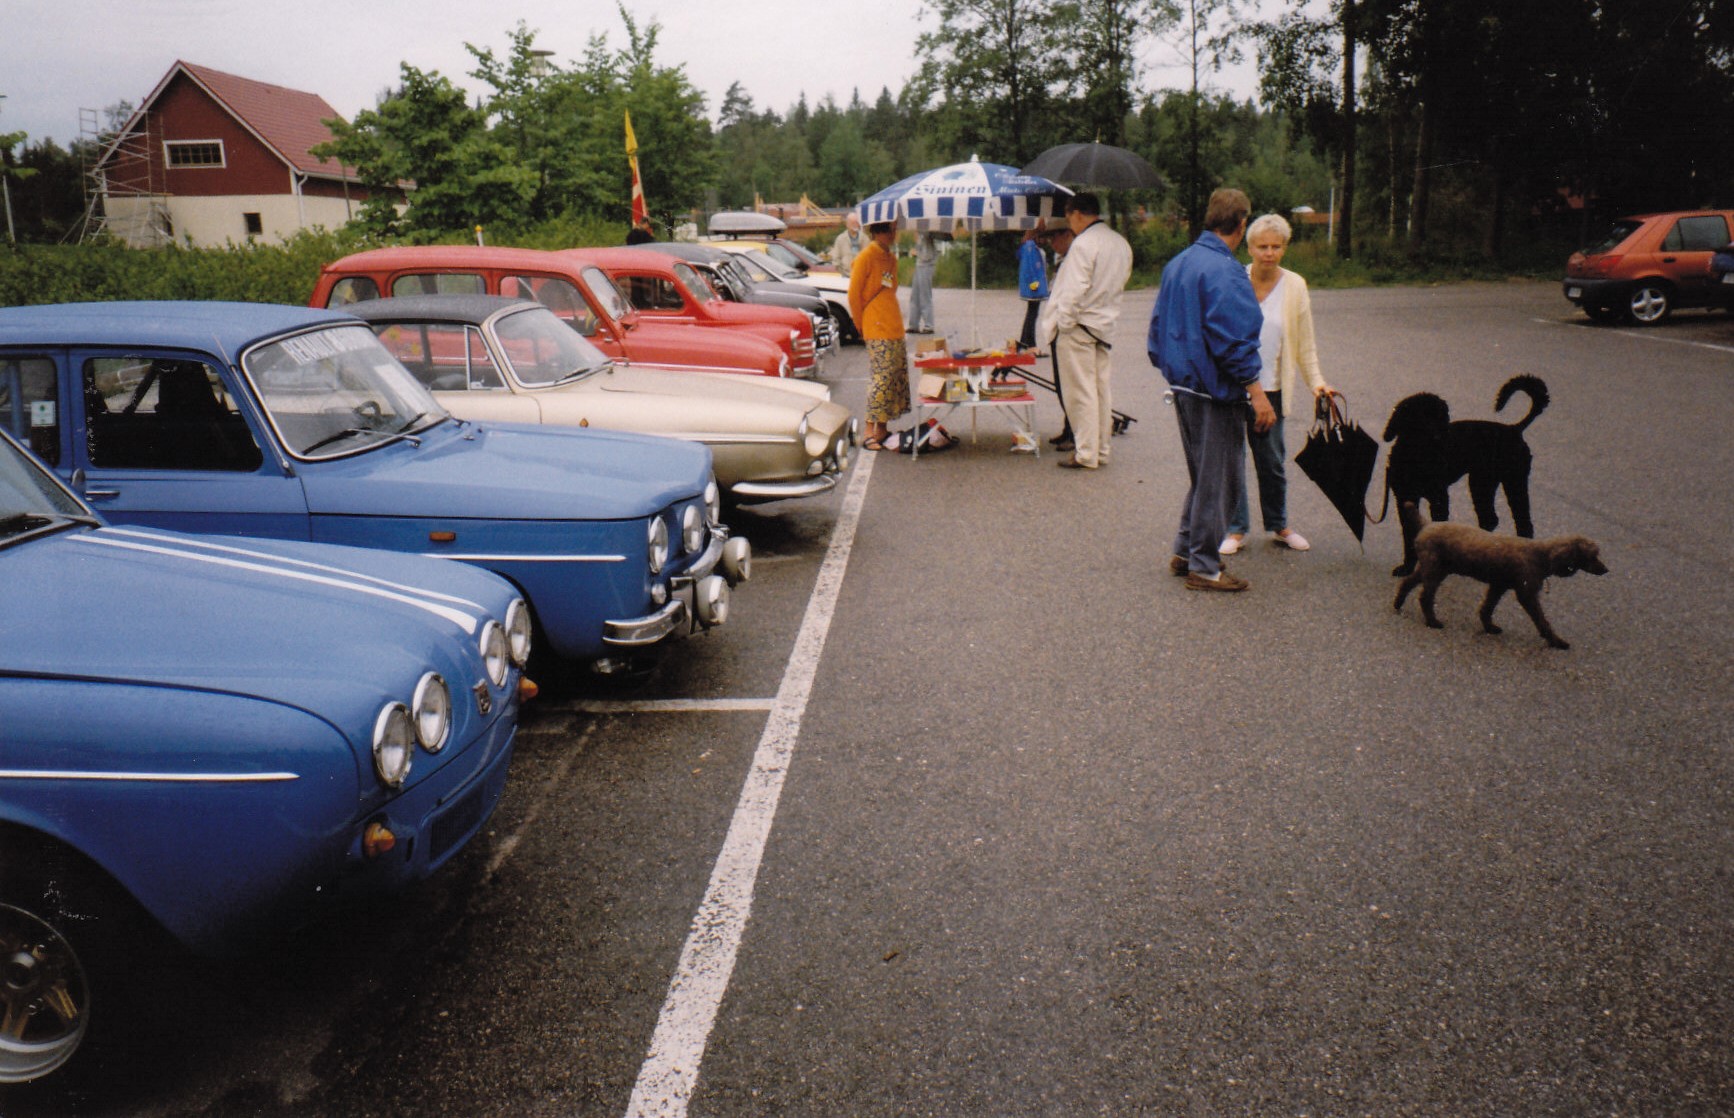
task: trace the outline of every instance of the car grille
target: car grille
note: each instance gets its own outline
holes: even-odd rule
[[[457,844],[472,832],[480,822],[486,788],[484,783],[477,786],[434,821],[431,831],[429,859],[436,863]]]

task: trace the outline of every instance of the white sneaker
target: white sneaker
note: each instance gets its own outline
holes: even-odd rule
[[[1274,542],[1296,551],[1305,551],[1310,549],[1310,543],[1298,532],[1291,529],[1286,533],[1274,536]]]
[[[1227,535],[1219,545],[1219,554],[1224,556],[1236,554],[1242,548],[1244,536]]]

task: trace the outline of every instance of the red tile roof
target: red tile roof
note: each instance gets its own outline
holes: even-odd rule
[[[296,171],[328,178],[339,178],[339,166],[333,159],[322,162],[308,150],[334,137],[322,121],[341,116],[321,96],[240,77],[178,60],[145,104],[147,108],[180,70],[185,73]],[[356,173],[351,166],[342,169],[352,179]]]

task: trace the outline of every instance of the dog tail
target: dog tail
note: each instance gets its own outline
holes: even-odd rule
[[[1407,537],[1412,539],[1427,523],[1420,510],[1418,502],[1413,500],[1401,500],[1398,504],[1398,510],[1400,522]]]
[[[1530,397],[1531,407],[1527,415],[1513,425],[1521,432],[1549,406],[1550,398],[1546,385],[1539,377],[1532,375],[1519,375],[1512,378],[1501,387],[1496,398],[1495,411],[1502,410],[1516,393],[1523,392]]]

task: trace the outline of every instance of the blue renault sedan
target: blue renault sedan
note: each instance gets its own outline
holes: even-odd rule
[[[723,526],[707,447],[622,432],[578,431],[456,420],[386,351],[367,326],[339,312],[271,305],[205,302],[136,302],[0,308],[0,368],[20,393],[21,437],[108,521],[197,532],[336,543],[455,559],[492,570],[515,584],[529,601],[542,646],[605,672],[641,669],[671,640],[726,621],[731,588],[748,574],[750,549]]]
[[[501,798],[511,757],[531,638],[528,607],[507,581],[473,567],[378,551],[109,526],[11,439],[0,434],[0,1084],[32,1080],[62,1066],[91,1035],[113,1026],[147,935],[161,930],[197,953],[234,954],[263,930],[294,927],[336,897],[386,894],[436,871],[476,835]],[[19,365],[0,361],[0,420],[10,427],[23,401]]]

